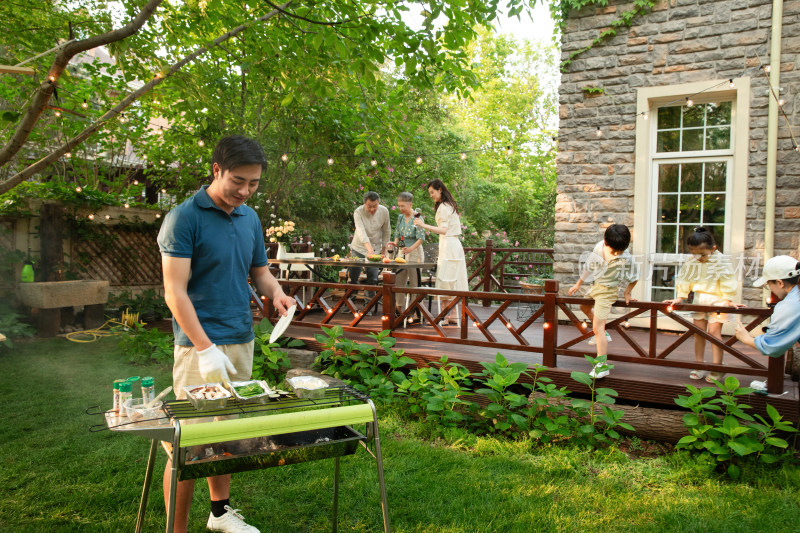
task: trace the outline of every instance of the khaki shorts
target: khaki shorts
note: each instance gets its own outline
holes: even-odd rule
[[[706,293],[695,293],[692,303],[695,305],[702,305],[725,306],[724,301],[719,296]],[[710,323],[725,323],[729,318],[727,313],[707,312],[693,312],[692,315],[693,320],[706,320]]]
[[[613,303],[617,301],[618,297],[618,287],[609,287],[597,284],[594,283],[587,296],[594,299],[595,303],[593,308],[593,312],[596,319],[601,320],[607,320],[611,310]]]
[[[174,351],[173,382],[174,393],[177,399],[185,399],[186,395],[183,387],[191,385],[197,385],[205,383],[199,372],[197,351],[194,346],[186,346],[176,345]],[[242,344],[218,345],[219,349],[228,356],[236,369],[236,373],[228,375],[231,381],[249,380],[252,374],[254,341]]]

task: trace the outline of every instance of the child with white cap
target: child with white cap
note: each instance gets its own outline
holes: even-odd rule
[[[754,282],[754,287],[760,287],[766,284],[773,295],[780,300],[775,306],[768,328],[765,334],[753,337],[740,321],[736,324],[736,338],[748,346],[758,349],[763,355],[774,357],[780,357],[795,343],[800,341],[800,291],[798,284],[800,280],[800,262],[789,256],[784,255],[771,258],[765,264],[761,277]]]

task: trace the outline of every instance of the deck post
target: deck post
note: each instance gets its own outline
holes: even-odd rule
[[[484,269],[483,292],[491,292],[492,289],[491,284],[492,267],[493,257],[493,239],[487,239],[485,248]],[[483,307],[488,307],[491,305],[491,301],[485,298],[482,303]]]
[[[785,369],[786,355],[785,353],[778,357],[768,357],[767,393],[772,394],[781,394],[785,391],[783,387],[784,381],[784,375]]]
[[[381,326],[383,330],[389,329],[391,332],[393,329],[392,324],[393,326],[395,315],[395,295],[393,290],[395,286],[396,274],[392,272],[384,271],[382,276],[382,300],[383,312],[381,322]]]
[[[557,368],[557,358],[555,352],[557,340],[558,320],[558,316],[556,300],[558,295],[559,287],[559,282],[556,280],[545,280],[545,289],[543,335],[543,365],[549,368]]]

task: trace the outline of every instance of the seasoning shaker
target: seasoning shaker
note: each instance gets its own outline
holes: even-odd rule
[[[120,413],[122,411],[123,407],[120,401],[120,388],[119,390],[120,383],[124,382],[127,380],[118,379],[113,382],[113,403],[112,412]]]
[[[125,411],[125,403],[127,400],[132,398],[132,383],[126,380],[119,384],[119,399],[120,403],[119,408],[119,412],[120,416],[127,416],[127,413]]]
[[[155,399],[154,382],[154,377],[141,377],[141,388],[142,392],[143,406]]]

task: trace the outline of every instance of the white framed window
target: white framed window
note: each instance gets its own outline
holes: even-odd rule
[[[698,225],[710,228],[721,251],[732,258],[739,257],[744,251],[745,214],[746,210],[750,78],[736,78],[732,88],[728,80],[713,80],[688,84],[640,89],[637,94],[637,113],[648,112],[648,119],[637,117],[633,252],[642,265],[642,279],[636,288],[638,298],[655,301],[675,298],[674,279],[680,264],[686,257],[686,239]],[[688,106],[688,96],[694,101]]]

